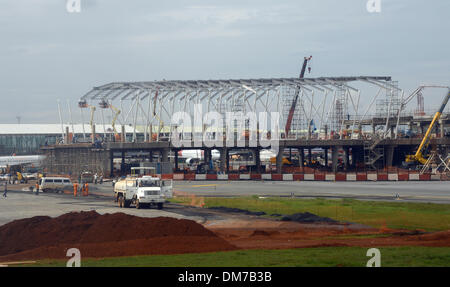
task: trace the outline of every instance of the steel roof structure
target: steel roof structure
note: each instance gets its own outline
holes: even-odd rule
[[[198,90],[205,91],[210,91],[214,90],[218,92],[233,89],[241,89],[248,87],[256,91],[261,90],[273,89],[282,86],[288,86],[301,87],[310,90],[310,89],[327,90],[344,87],[357,91],[357,89],[348,85],[349,82],[359,81],[363,81],[374,85],[386,87],[391,80],[391,77],[379,76],[359,76],[357,77],[331,77],[309,78],[300,79],[296,78],[280,78],[258,79],[247,79],[213,80],[159,81],[131,82],[115,82],[95,87],[82,97],[81,100],[114,100],[118,99],[122,100],[129,99],[135,100],[136,96],[135,92],[142,91],[141,100],[148,96],[148,93],[156,91],[163,93],[177,92],[180,94],[185,91],[194,91]]]

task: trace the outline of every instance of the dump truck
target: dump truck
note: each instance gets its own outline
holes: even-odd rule
[[[134,175],[131,175],[116,182],[114,186],[114,198],[120,208],[127,208],[133,205],[138,209],[145,207],[155,206],[159,209],[162,209],[167,199],[172,197],[172,180],[162,180],[158,177],[151,175],[138,176]]]

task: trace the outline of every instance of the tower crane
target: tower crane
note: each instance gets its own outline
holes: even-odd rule
[[[285,129],[285,138],[289,137],[288,136],[289,130],[290,130],[294,114],[298,99],[300,90],[301,89],[297,88],[296,93],[287,118]],[[312,56],[308,57],[305,57],[299,78],[303,79],[305,74],[308,63],[312,58]],[[308,67],[308,71],[311,72],[311,67]]]

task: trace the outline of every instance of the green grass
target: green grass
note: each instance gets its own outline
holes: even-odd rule
[[[325,247],[321,248],[311,248],[276,250],[245,250],[225,252],[173,255],[164,255],[125,257],[98,259],[82,259],[81,265],[85,267],[286,267],[333,267],[337,266],[364,267],[369,259],[366,255],[368,248],[352,247]],[[432,247],[380,247],[381,257],[381,266],[386,267],[450,267],[450,248]],[[55,260],[45,260],[31,266],[52,267],[64,267],[67,261]]]
[[[322,199],[277,198],[273,197],[261,199],[255,196],[251,197],[242,197],[224,198],[204,197],[205,207],[216,207],[220,206],[244,209],[252,211],[265,211],[269,216],[273,214],[291,214],[301,212],[307,212],[341,221],[349,221],[359,223],[378,228],[385,226],[389,228],[400,229],[422,229],[427,231],[450,230],[450,204],[414,203],[397,201],[399,202],[364,201],[349,199],[334,200]],[[187,197],[178,197],[171,200],[175,203],[188,204],[193,200]]]

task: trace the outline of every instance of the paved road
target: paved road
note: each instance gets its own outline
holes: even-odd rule
[[[394,196],[398,193],[400,197],[400,201],[408,201],[442,203],[450,203],[450,182],[310,182],[306,181],[298,182],[263,181],[174,181],[174,191],[181,193],[185,192],[191,194],[202,196],[285,196],[308,197],[343,198],[352,198],[366,200],[385,200],[390,201],[394,200]],[[97,193],[109,196],[113,194],[112,188],[111,184],[95,185],[93,189]]]
[[[99,214],[122,212],[133,215],[145,217],[153,217],[164,216],[194,220],[198,222],[203,222],[207,219],[214,218],[214,214],[209,214],[197,209],[170,204],[166,205],[163,210],[151,209],[120,208],[115,204],[111,198],[100,196],[79,197],[75,198],[71,195],[57,194],[41,194],[37,196],[29,192],[14,191],[10,191],[6,198],[0,197],[0,226],[14,220],[36,216],[46,216],[55,217],[73,211],[87,211],[96,210]]]
[[[205,181],[194,181],[192,182],[174,182],[174,190],[180,192],[185,192],[203,196],[249,196],[253,195],[264,196],[291,196],[292,194],[297,197],[315,197],[346,198],[382,200],[394,200],[395,194],[399,194],[400,200],[411,201],[441,203],[450,203],[450,182],[306,182],[278,182],[267,181],[263,182],[257,181],[221,181],[217,182]]]

